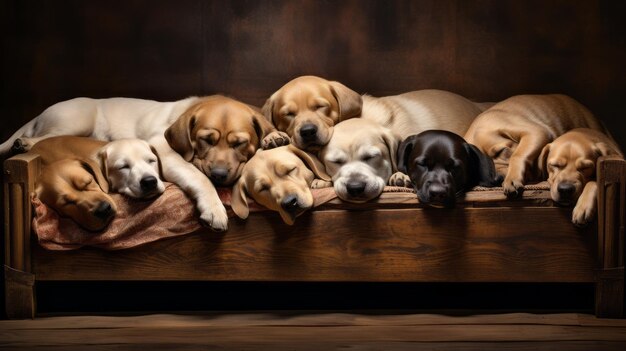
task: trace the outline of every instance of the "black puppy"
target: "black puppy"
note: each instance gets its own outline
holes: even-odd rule
[[[440,130],[429,130],[416,135],[409,136],[401,143],[398,149],[398,169],[409,176],[415,188],[419,201],[428,204],[442,205],[446,207],[453,207],[457,196],[477,185],[486,186],[496,186],[502,182],[502,177],[497,177],[492,159],[481,152],[476,146],[469,144],[460,136],[451,132]]]

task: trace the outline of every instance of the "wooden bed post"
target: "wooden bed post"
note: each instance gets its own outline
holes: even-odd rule
[[[4,200],[5,222],[5,288],[6,310],[7,318],[33,318],[35,314],[35,279],[31,269],[31,245],[30,247],[32,208],[29,195],[34,191],[35,180],[39,173],[40,164],[39,155],[21,154],[4,161]]]
[[[625,283],[624,260],[624,254],[626,245],[624,236],[626,215],[626,161],[617,157],[602,157],[598,163],[597,177],[598,185],[598,258],[599,268],[596,283],[596,315],[600,317],[619,318],[624,316]]]

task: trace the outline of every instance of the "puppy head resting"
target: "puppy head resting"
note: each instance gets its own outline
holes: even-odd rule
[[[160,178],[160,163],[156,150],[145,141],[138,139],[121,139],[112,141],[101,148],[98,152],[98,157],[100,158],[104,175],[110,184],[111,191],[117,192],[135,198],[150,198],[160,195],[164,190],[164,185]]]
[[[43,168],[37,180],[36,189],[36,195],[42,202],[54,209],[61,215],[72,219],[85,229],[92,231],[98,231],[104,229],[115,216],[117,209],[116,204],[108,194],[108,185],[97,164],[90,160],[65,159],[49,164]]]
[[[165,136],[170,146],[209,177],[218,186],[230,185],[239,177],[243,166],[259,147],[264,136],[274,131],[274,127],[256,110],[250,106],[230,98],[216,95],[201,99],[198,103],[192,106],[177,119],[165,132]]]
[[[337,81],[331,81],[315,76],[303,76],[294,79],[286,84],[273,94],[266,102],[262,110],[267,119],[273,123],[279,131],[286,132],[291,138],[294,144],[299,148],[310,151],[317,151],[329,141],[333,132],[333,126],[341,121],[361,115],[362,101],[361,96]]]
[[[575,204],[582,192],[587,182],[596,178],[596,163],[599,156],[617,155],[622,156],[620,150],[609,137],[598,131],[584,128],[578,128],[565,133],[543,148],[538,160],[539,168],[548,179],[551,189],[551,196],[553,200],[565,205]]]
[[[396,154],[398,142],[398,138],[389,130],[372,121],[359,118],[355,118],[340,123],[335,126],[333,135],[330,141],[320,152],[320,158],[324,163],[327,172],[332,178],[335,191],[341,199],[351,202],[365,202],[377,197],[381,194],[391,175],[397,171],[396,162]]]
[[[248,162],[244,167],[240,178],[234,186],[232,192],[232,207],[235,213],[241,218],[247,218],[249,211],[246,194],[250,195],[256,202],[270,209],[278,212],[287,224],[292,225],[297,216],[313,206],[313,198],[310,190],[310,186],[315,177],[329,181],[330,177],[324,172],[322,164],[313,156],[290,145],[267,150],[259,150]]]
[[[493,161],[474,146],[465,142],[463,138],[452,132],[440,130],[429,130],[416,135],[409,136],[400,145],[398,149],[398,171],[408,174],[415,188],[418,197],[421,203],[442,205],[447,208],[455,205],[456,196],[477,185],[488,186],[494,186],[502,179],[497,179]]]

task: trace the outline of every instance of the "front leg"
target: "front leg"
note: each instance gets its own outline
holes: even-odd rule
[[[597,193],[598,193],[596,181],[589,181],[585,186],[582,193],[579,198],[573,210],[572,217],[572,223],[576,225],[582,226],[587,224],[593,220],[597,211]]]
[[[200,220],[202,224],[208,226],[215,231],[221,232],[227,230],[228,226],[228,218],[226,210],[217,193],[216,189],[207,176],[190,163],[186,162],[179,154],[174,151],[165,143],[160,142],[151,144],[157,149],[162,165],[164,179],[177,185],[187,194],[195,200],[197,208],[200,213]]]
[[[526,175],[531,172],[543,147],[550,142],[550,138],[542,128],[525,127],[525,131],[518,134],[517,138],[520,142],[510,158],[507,173],[502,184],[505,194],[509,197],[516,197],[522,195],[524,184],[527,177]]]

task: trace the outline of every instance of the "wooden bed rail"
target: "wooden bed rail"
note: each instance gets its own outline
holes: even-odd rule
[[[597,175],[598,193],[598,257],[599,267],[596,286],[596,315],[600,317],[609,317],[618,318],[624,316],[625,281],[624,268],[624,253],[626,249],[626,244],[624,235],[626,216],[626,161],[618,157],[602,157],[598,163]]]
[[[5,249],[5,276],[6,308],[7,318],[34,318],[35,308],[34,287],[35,277],[31,270],[31,229],[32,209],[30,197],[35,188],[35,181],[40,171],[40,160],[38,155],[30,154],[20,154],[12,157],[4,162],[4,181]]]

